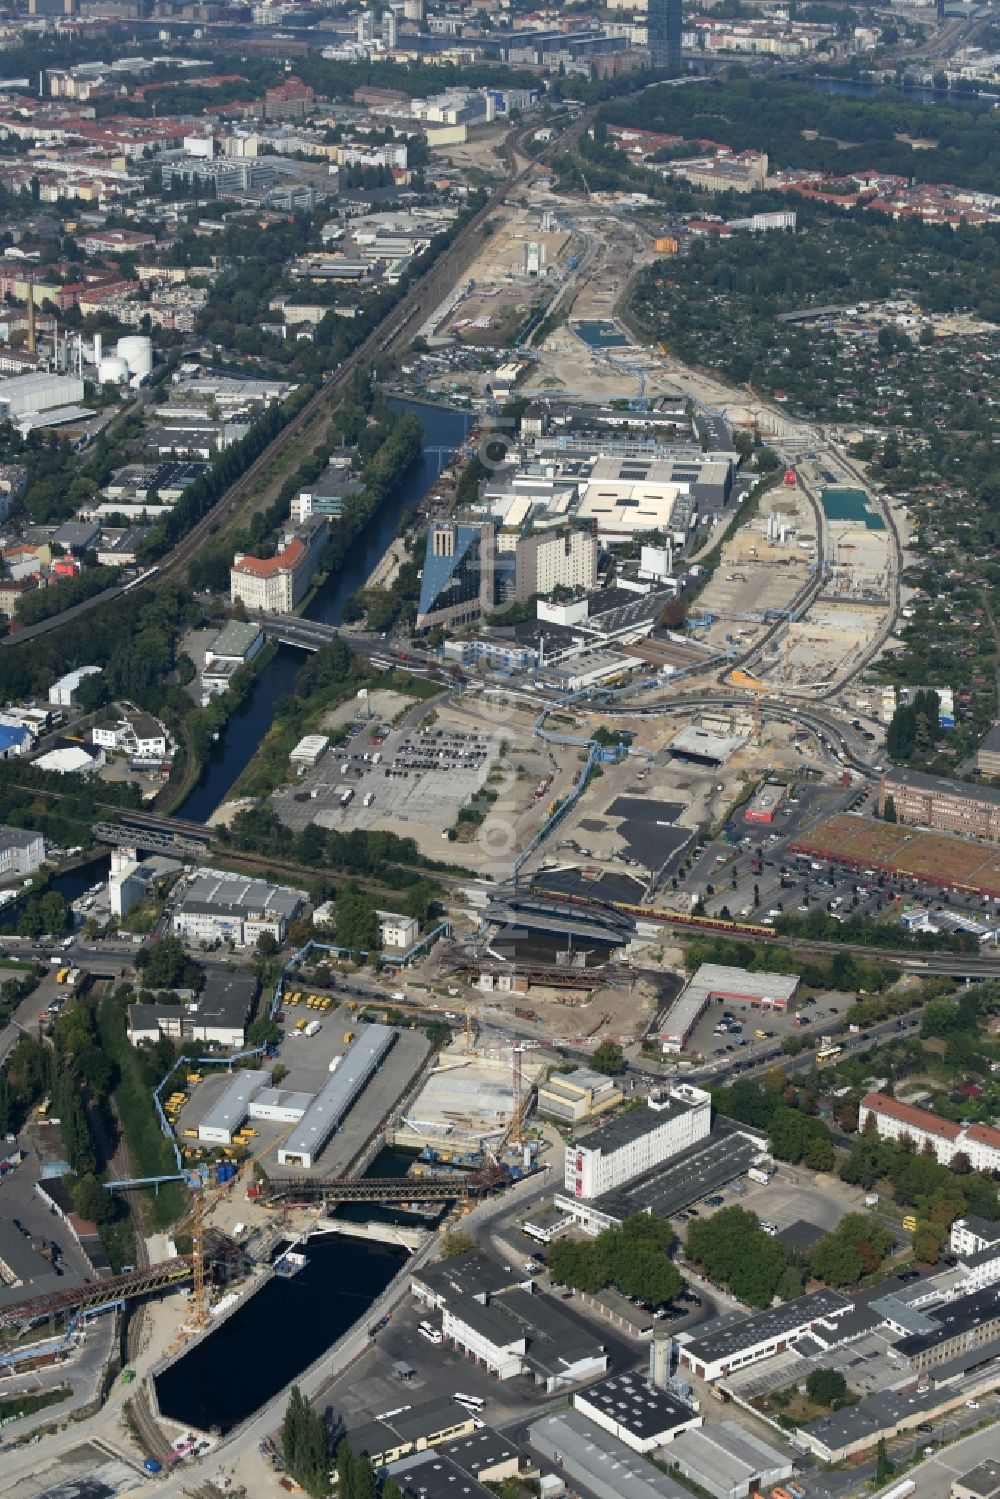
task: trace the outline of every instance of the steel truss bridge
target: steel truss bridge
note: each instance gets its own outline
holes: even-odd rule
[[[122,1274],[29,1298],[0,1307],[0,1329],[26,1327],[69,1311],[96,1312],[117,1304],[178,1285],[191,1276],[192,1270],[191,1256],[180,1256],[143,1269],[136,1269]]]
[[[404,1201],[420,1202],[453,1200],[466,1196],[483,1196],[499,1188],[507,1179],[506,1174],[500,1169],[468,1176],[381,1178],[350,1178],[326,1180],[299,1178],[271,1178],[265,1189],[270,1202],[277,1204],[283,1201],[326,1203]]]

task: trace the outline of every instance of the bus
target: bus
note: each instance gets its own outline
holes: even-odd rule
[[[457,1392],[452,1397],[453,1401],[459,1404],[471,1412],[479,1412],[483,1410],[485,1403],[484,1399],[474,1396]]]
[[[839,1045],[832,1045],[819,1050],[816,1055],[816,1061],[819,1066],[834,1061],[842,1055],[843,1048]]]

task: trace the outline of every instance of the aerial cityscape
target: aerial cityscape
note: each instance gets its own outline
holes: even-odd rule
[[[5,1499],[283,1499],[1000,1499],[1000,6],[981,0],[0,0],[0,1208],[0,1491]]]

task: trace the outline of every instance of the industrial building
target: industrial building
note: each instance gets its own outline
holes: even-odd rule
[[[74,706],[81,683],[86,677],[100,673],[101,668],[97,666],[85,666],[68,673],[50,685],[48,699],[50,705],[64,708]]]
[[[635,1452],[647,1454],[671,1442],[685,1432],[694,1430],[702,1425],[704,1419],[691,1406],[669,1391],[651,1385],[643,1373],[626,1372],[609,1377],[573,1395],[573,1406],[597,1425],[623,1442]]]
[[[287,925],[298,913],[305,901],[304,892],[254,879],[204,869],[195,872],[182,899],[172,914],[172,929],[175,934],[197,941],[227,941],[239,948],[255,945],[259,937],[266,932],[281,944]]]
[[[45,860],[45,846],[43,836],[33,830],[0,825],[0,879],[16,876],[22,878],[35,872]]]
[[[744,813],[746,823],[768,825],[772,824],[779,808],[787,792],[787,786],[783,783],[769,778],[755,792]]]
[[[963,1126],[884,1094],[873,1091],[862,1098],[859,1109],[859,1131],[864,1131],[869,1119],[873,1121],[879,1136],[896,1141],[909,1137],[918,1153],[929,1144],[940,1164],[949,1165],[959,1156],[964,1156],[971,1170],[989,1172],[1000,1170],[1000,1130],[984,1124]]]
[[[690,1499],[690,1491],[630,1448],[618,1438],[598,1428],[579,1411],[571,1410],[544,1416],[529,1428],[530,1445],[538,1454],[549,1462],[570,1487],[599,1499]]]
[[[664,1097],[649,1097],[645,1107],[636,1109],[600,1127],[580,1141],[566,1145],[564,1164],[564,1188],[574,1198],[592,1199],[623,1185],[707,1137],[711,1126],[711,1098],[710,1093],[686,1084],[678,1084]]]
[[[773,1493],[793,1472],[793,1460],[735,1421],[723,1421],[681,1434],[669,1449],[668,1461],[693,1483],[716,1499],[748,1499],[755,1494]]]
[[[746,1005],[753,1011],[764,1011],[784,1014],[798,990],[799,976],[765,972],[752,972],[736,966],[703,963],[677,998],[666,1016],[660,1038],[665,1052],[679,1052],[684,1049],[693,1030],[710,1003]]]
[[[785,1350],[814,1330],[825,1328],[835,1333],[836,1322],[852,1310],[853,1303],[839,1293],[822,1289],[749,1316],[736,1312],[726,1313],[701,1326],[693,1333],[683,1332],[678,1335],[679,1363],[700,1379],[714,1381]]]
[[[339,1127],[395,1042],[397,1033],[392,1027],[373,1024],[364,1027],[349,1047],[340,1064],[314,1099],[289,1138],[278,1150],[278,1164],[311,1169],[332,1135]]]
[[[236,1132],[240,1129],[247,1117],[251,1101],[270,1079],[270,1074],[263,1070],[237,1070],[232,1075],[223,1092],[199,1124],[198,1133],[199,1140],[207,1144],[230,1146]]]
[[[84,398],[84,381],[78,377],[44,373],[34,373],[14,377],[0,381],[0,419],[16,421],[20,417],[79,404]]]
[[[441,1329],[445,1339],[484,1366],[501,1381],[527,1374],[550,1395],[606,1371],[609,1355],[595,1335],[564,1315],[555,1303],[529,1289],[515,1287],[481,1300],[472,1296],[461,1297],[443,1306]]]
[[[884,816],[887,797],[891,797],[897,821],[990,841],[1000,840],[1000,789],[958,782],[903,768],[884,770],[879,781],[878,810]]]
[[[612,1078],[581,1066],[568,1073],[555,1073],[538,1088],[537,1111],[552,1118],[574,1124],[581,1123],[608,1111],[621,1102],[623,1096]]]

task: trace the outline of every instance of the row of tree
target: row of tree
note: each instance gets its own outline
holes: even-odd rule
[[[684,1286],[681,1275],[668,1256],[673,1243],[673,1233],[667,1221],[644,1214],[638,1214],[622,1222],[620,1227],[607,1229],[588,1242],[559,1241],[548,1251],[547,1262],[553,1280],[593,1295],[610,1285],[648,1307],[656,1307],[675,1298]]]

